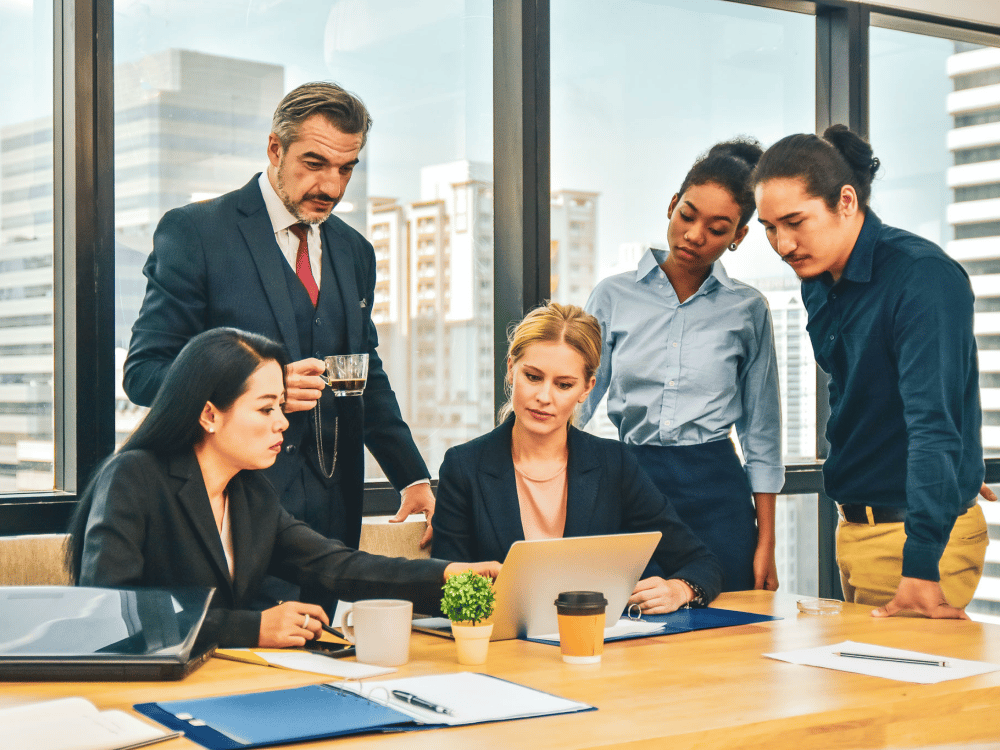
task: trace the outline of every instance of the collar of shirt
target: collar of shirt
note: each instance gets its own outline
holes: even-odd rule
[[[866,211],[865,219],[861,230],[845,266],[841,279],[857,283],[869,283],[872,278],[875,250],[883,225],[881,221],[869,207]],[[827,287],[831,287],[834,283],[831,275],[827,272],[820,277]]]
[[[297,236],[290,231],[290,227],[299,222],[288,210],[271,185],[266,169],[259,177],[258,182],[278,247],[294,271],[296,264],[299,240]],[[322,251],[320,225],[312,224],[307,238],[311,270],[319,288],[322,263]]]
[[[640,260],[636,274],[636,283],[653,280],[659,280],[661,276],[653,272],[665,275],[660,267],[670,253],[667,249],[651,244]],[[682,304],[686,304],[697,297],[708,293],[719,285],[724,286],[729,289],[735,289],[735,285],[724,269],[721,261],[716,261],[713,265],[711,273],[702,284],[698,291]],[[676,295],[671,285],[670,293]]]

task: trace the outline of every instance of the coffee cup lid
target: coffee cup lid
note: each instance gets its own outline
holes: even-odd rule
[[[561,592],[554,603],[560,611],[568,613],[573,612],[580,614],[595,614],[602,613],[608,604],[602,592],[582,591]]]

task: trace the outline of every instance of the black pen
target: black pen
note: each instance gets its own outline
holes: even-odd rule
[[[346,640],[341,632],[329,625],[321,623],[322,630],[339,638]]]
[[[417,696],[407,692],[398,690],[393,690],[392,695],[403,702],[429,710],[440,714],[453,715],[453,711],[445,707],[420,698]]]
[[[845,652],[835,652],[834,655],[842,657],[864,659],[889,662],[928,666],[949,667],[948,661],[938,660],[927,660],[904,657],[884,656]]]

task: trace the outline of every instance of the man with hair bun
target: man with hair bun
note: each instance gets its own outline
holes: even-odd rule
[[[266,473],[287,511],[322,534],[356,548],[359,543],[364,472],[363,445],[367,445],[394,486],[402,491],[402,505],[394,520],[401,521],[410,513],[424,511],[429,521],[435,504],[428,482],[429,472],[418,452],[377,353],[377,332],[371,320],[376,265],[372,244],[332,213],[344,194],[373,121],[361,100],[334,83],[318,82],[301,85],[285,96],[275,111],[266,148],[267,168],[243,187],[222,196],[168,211],[159,223],[144,273],[148,280],[146,295],[135,325],[124,370],[124,389],[135,404],[151,404],[169,367],[188,340],[203,331],[226,325],[266,336],[284,345],[291,363],[286,368],[288,430],[281,453]],[[368,381],[362,398],[335,398],[324,387],[324,355],[369,353]],[[297,599],[295,591],[271,590],[275,599]]]
[[[838,503],[837,557],[846,600],[878,607],[871,614],[882,617],[908,611],[935,618],[969,619],[963,608],[971,601],[983,571],[988,534],[977,494],[994,501],[997,497],[985,486],[976,342],[973,327],[973,294],[967,272],[934,243],[903,230],[884,225],[868,206],[872,180],[880,165],[868,143],[842,125],[834,125],[820,137],[808,133],[789,136],[772,145],[759,160],[753,177],[758,214],[771,245],[800,278],[816,360],[830,376],[829,456],[824,463],[825,492]]]

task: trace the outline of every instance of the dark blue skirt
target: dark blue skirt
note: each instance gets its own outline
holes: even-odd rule
[[[680,517],[719,559],[723,569],[723,591],[749,590],[754,588],[753,561],[757,540],[756,515],[749,483],[731,440],[725,439],[699,445],[679,446],[629,445],[641,466],[664,495],[672,504]]]

